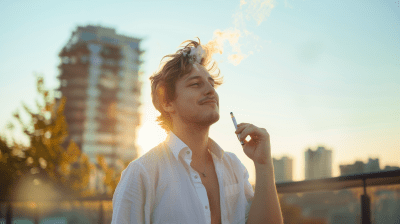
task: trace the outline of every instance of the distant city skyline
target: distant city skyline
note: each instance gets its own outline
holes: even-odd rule
[[[323,145],[332,151],[332,176],[340,176],[339,165],[351,164],[355,161],[368,162],[368,158],[379,158],[380,164],[386,166],[399,166],[400,156],[400,103],[400,54],[400,11],[395,2],[381,1],[366,2],[361,0],[348,2],[318,1],[272,1],[260,10],[261,14],[252,13],[252,1],[241,2],[224,0],[209,2],[192,2],[184,4],[179,1],[123,1],[115,3],[100,0],[94,4],[90,2],[68,2],[62,1],[46,2],[0,1],[0,14],[2,34],[0,38],[0,87],[1,103],[8,106],[0,107],[0,131],[4,134],[8,122],[12,120],[12,113],[21,107],[21,101],[34,107],[35,89],[34,72],[42,73],[49,87],[56,89],[61,85],[57,79],[59,62],[58,54],[68,41],[71,33],[77,26],[98,25],[114,29],[118,33],[143,39],[142,46],[144,51],[141,81],[143,88],[141,92],[141,125],[138,131],[138,143],[142,155],[164,140],[166,135],[154,120],[158,114],[151,103],[149,77],[156,71],[163,56],[175,52],[182,41],[199,37],[204,44],[213,39],[215,31],[230,31],[238,33],[237,45],[232,46],[225,42],[223,55],[214,55],[225,81],[217,90],[220,98],[220,120],[210,128],[210,136],[225,150],[235,153],[249,170],[250,182],[254,182],[254,165],[243,152],[237,140],[229,113],[233,112],[238,122],[250,123],[267,129],[271,136],[272,156],[278,158],[287,155],[293,158],[293,181],[303,180],[305,167],[304,154],[307,149]],[[230,64],[229,57],[234,54],[242,56],[243,60],[237,65]]]
[[[320,145],[314,151],[310,148],[307,149],[304,154],[305,164],[304,170],[305,180],[314,179],[328,178],[332,177],[333,164],[329,161],[331,157],[332,150],[327,150],[324,146]],[[367,173],[400,169],[400,166],[382,166],[385,168],[381,168],[379,161],[379,158],[368,158],[367,164],[362,161],[356,161],[352,164],[339,164],[340,172],[340,176],[352,175],[356,174]],[[279,159],[274,157],[273,162],[276,182],[288,182],[293,181],[293,158],[289,156],[284,156]]]

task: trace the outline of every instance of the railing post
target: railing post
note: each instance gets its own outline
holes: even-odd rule
[[[12,209],[12,205],[10,201],[7,206],[6,220],[6,224],[12,224],[12,212],[13,214]]]
[[[361,195],[361,204],[362,220],[362,224],[371,224],[370,217],[370,199],[367,194],[366,191],[366,180],[367,179],[363,178],[364,191],[364,195]]]
[[[104,214],[103,205],[102,201],[100,201],[99,216],[99,222],[97,223],[102,224],[104,223]]]
[[[36,206],[34,208],[34,222],[35,224],[39,224],[39,220],[38,209],[38,204],[36,204]]]

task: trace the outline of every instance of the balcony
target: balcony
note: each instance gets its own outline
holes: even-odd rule
[[[100,55],[104,58],[111,58],[117,60],[118,60],[123,57],[122,56],[119,47],[117,47],[111,44],[104,44],[102,50],[101,49]]]
[[[375,223],[398,223],[400,219],[399,213],[400,209],[400,170],[387,171],[365,174],[361,174],[322,179],[283,183],[276,183],[285,223],[360,223],[364,224]],[[30,220],[25,223],[40,223],[39,221],[49,220],[57,218],[62,223],[66,223],[73,215],[75,219],[84,220],[90,223],[110,223],[112,215],[112,197],[72,198],[67,198],[58,196],[47,200],[35,200],[19,201],[1,200],[1,212],[0,223],[12,224],[11,220]],[[319,207],[312,211],[308,209],[302,211],[298,203],[302,200],[298,198],[308,198],[309,207]],[[332,213],[330,219],[326,219],[326,217],[317,217],[326,213],[325,208],[332,208],[341,207]],[[300,213],[306,214],[309,213],[307,217],[301,217]],[[336,193],[329,193],[329,191],[336,191]],[[347,212],[346,208],[351,208]],[[326,195],[332,195],[327,198]],[[354,215],[352,217],[351,209]],[[319,198],[322,194],[323,198]],[[389,203],[393,201],[397,203]]]
[[[87,46],[88,45],[84,43],[80,43],[72,46],[68,49],[69,48],[64,47],[59,54],[59,57],[68,56],[79,54],[89,54],[90,52]]]

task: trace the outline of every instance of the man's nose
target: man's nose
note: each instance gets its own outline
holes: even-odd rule
[[[206,92],[205,96],[206,95],[216,95],[216,93],[215,88],[211,85],[213,84],[206,82],[209,84],[206,84],[206,89],[207,87]]]

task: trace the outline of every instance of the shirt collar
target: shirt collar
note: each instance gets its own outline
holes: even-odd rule
[[[171,131],[169,131],[166,139],[165,142],[177,160],[179,161],[179,155],[181,151],[187,148],[191,151],[191,149],[178,137]],[[222,159],[224,152],[224,151],[215,141],[210,138],[208,138],[208,147],[211,153],[216,154],[217,158]]]

